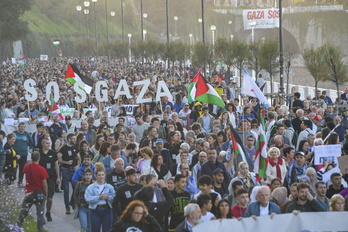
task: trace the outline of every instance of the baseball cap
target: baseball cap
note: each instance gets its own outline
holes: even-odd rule
[[[313,120],[320,121],[322,120],[322,117],[319,115],[315,115],[317,116],[312,117]]]
[[[220,168],[216,168],[213,173],[215,175],[221,173],[226,173]]]
[[[132,175],[136,173],[135,169],[132,168],[126,171],[126,176],[128,176]]]
[[[300,155],[305,156],[305,154],[303,152],[299,151],[298,150],[295,154],[295,156]]]
[[[323,93],[321,94],[326,95],[327,92],[325,90],[321,92]]]
[[[157,144],[158,143],[164,143],[163,139],[159,139],[161,138],[157,139],[155,143]]]

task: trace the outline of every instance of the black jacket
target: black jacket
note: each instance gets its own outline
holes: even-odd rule
[[[141,222],[125,221],[119,220],[115,223],[112,226],[109,232],[127,232],[129,227],[134,229],[128,231],[133,231],[152,232],[161,232],[162,230],[162,228],[154,217],[150,215],[146,216],[147,222]]]
[[[190,232],[188,228],[187,227],[186,220],[183,221],[183,222],[178,225],[175,229],[175,232]]]

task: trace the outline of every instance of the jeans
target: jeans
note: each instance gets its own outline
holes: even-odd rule
[[[72,183],[72,178],[74,174],[74,172],[72,169],[66,168],[68,169],[62,168],[62,182],[64,194],[64,201],[65,207],[66,209],[70,208],[69,205],[69,182],[71,182],[73,190],[74,190],[75,186]],[[72,193],[71,200],[71,204],[72,206],[74,202],[73,198],[73,195]]]
[[[90,209],[85,207],[81,207],[80,209],[79,207],[79,218],[81,229],[81,231],[89,231],[91,230],[90,217]]]
[[[22,183],[24,174],[23,171],[24,165],[26,164],[27,160],[27,155],[23,156],[22,155],[18,161],[19,172],[18,183]]]
[[[110,230],[112,223],[113,218],[112,213],[112,209],[108,207],[104,207],[96,206],[98,207],[94,210],[91,210],[90,219],[92,232],[100,232],[100,227],[102,227],[102,232],[107,232]]]
[[[37,218],[37,228],[38,232],[43,232],[43,226],[45,222],[44,217],[45,201],[41,202],[37,202],[36,203],[34,194],[29,194],[24,197],[21,207],[20,213],[18,218],[17,223],[21,227],[24,221],[24,220],[28,214],[30,209],[33,204],[35,204],[36,208]]]

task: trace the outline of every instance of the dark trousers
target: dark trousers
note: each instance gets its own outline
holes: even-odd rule
[[[45,222],[44,219],[45,201],[40,202],[36,202],[34,194],[30,194],[25,196],[22,203],[20,213],[17,222],[18,225],[21,226],[23,224],[24,220],[28,214],[31,207],[31,206],[35,204],[36,208],[37,218],[37,228],[38,232],[43,232],[43,226]]]
[[[19,172],[18,183],[22,183],[24,174],[23,171],[24,165],[26,164],[27,160],[27,155],[23,156],[21,156],[21,158],[16,162],[18,162]]]

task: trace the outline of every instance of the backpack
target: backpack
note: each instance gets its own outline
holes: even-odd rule
[[[297,145],[298,137],[298,133],[292,128],[290,129],[294,132],[293,135],[291,142],[295,147]]]
[[[276,132],[277,126],[277,122],[275,122],[272,126],[270,130],[270,138],[273,138],[277,131]]]

